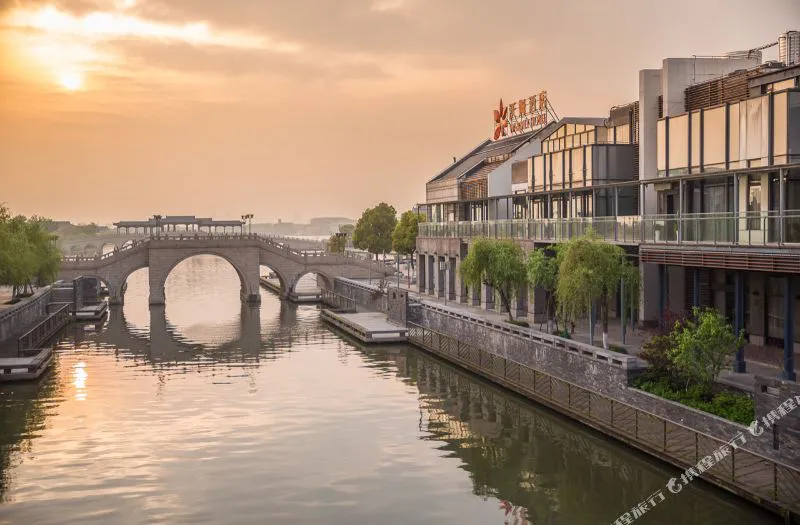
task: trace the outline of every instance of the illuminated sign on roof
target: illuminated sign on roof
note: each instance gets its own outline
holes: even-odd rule
[[[500,100],[498,109],[494,109],[494,128],[493,139],[496,140],[525,133],[545,126],[548,122],[548,115],[547,108],[548,102],[546,90],[537,94],[506,105]]]

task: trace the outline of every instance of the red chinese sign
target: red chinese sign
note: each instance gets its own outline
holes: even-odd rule
[[[494,109],[494,140],[527,132],[545,126],[548,122],[548,116],[547,107],[548,103],[546,91],[543,91],[536,95],[505,105],[501,98],[498,109]]]

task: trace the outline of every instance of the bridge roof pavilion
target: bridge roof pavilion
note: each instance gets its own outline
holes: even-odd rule
[[[194,216],[166,216],[157,221],[153,218],[142,221],[121,221],[113,223],[114,226],[120,228],[137,228],[154,227],[158,225],[193,225],[215,227],[215,226],[226,227],[239,227],[245,224],[243,220],[215,220],[211,218],[198,218]]]

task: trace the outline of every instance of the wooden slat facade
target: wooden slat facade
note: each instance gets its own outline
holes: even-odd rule
[[[800,255],[794,254],[761,253],[748,251],[706,251],[671,249],[646,246],[640,246],[640,261],[646,263],[701,268],[715,268],[735,270],[743,270],[782,273],[800,273]]]

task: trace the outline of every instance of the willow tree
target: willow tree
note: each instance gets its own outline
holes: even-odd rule
[[[609,349],[608,336],[609,313],[614,295],[619,288],[622,279],[633,275],[632,268],[623,249],[600,239],[594,232],[590,231],[586,235],[573,239],[563,247],[563,254],[559,265],[558,282],[556,289],[558,308],[563,317],[571,319],[582,318],[591,312],[592,304],[597,302],[599,306],[603,337],[603,349]]]
[[[563,251],[560,244],[552,248],[539,248],[530,253],[527,262],[527,272],[530,285],[534,287],[539,287],[543,290],[545,297],[547,330],[550,331],[555,315],[555,303],[556,289],[558,281],[559,265]],[[558,324],[556,320],[556,330],[558,330]]]
[[[511,308],[511,298],[528,285],[528,276],[524,258],[524,253],[520,246],[509,240],[493,240],[481,238],[474,241],[470,246],[467,257],[463,260],[460,271],[462,279],[467,286],[474,287],[483,284],[489,286],[498,292],[503,309],[507,312],[510,321],[514,320]]]
[[[49,283],[57,276],[61,254],[53,242],[54,238],[47,230],[47,221],[36,217],[29,219],[21,215],[12,217],[7,208],[0,205],[0,284],[13,286],[12,296],[15,298],[33,288],[34,281],[40,285]]]

